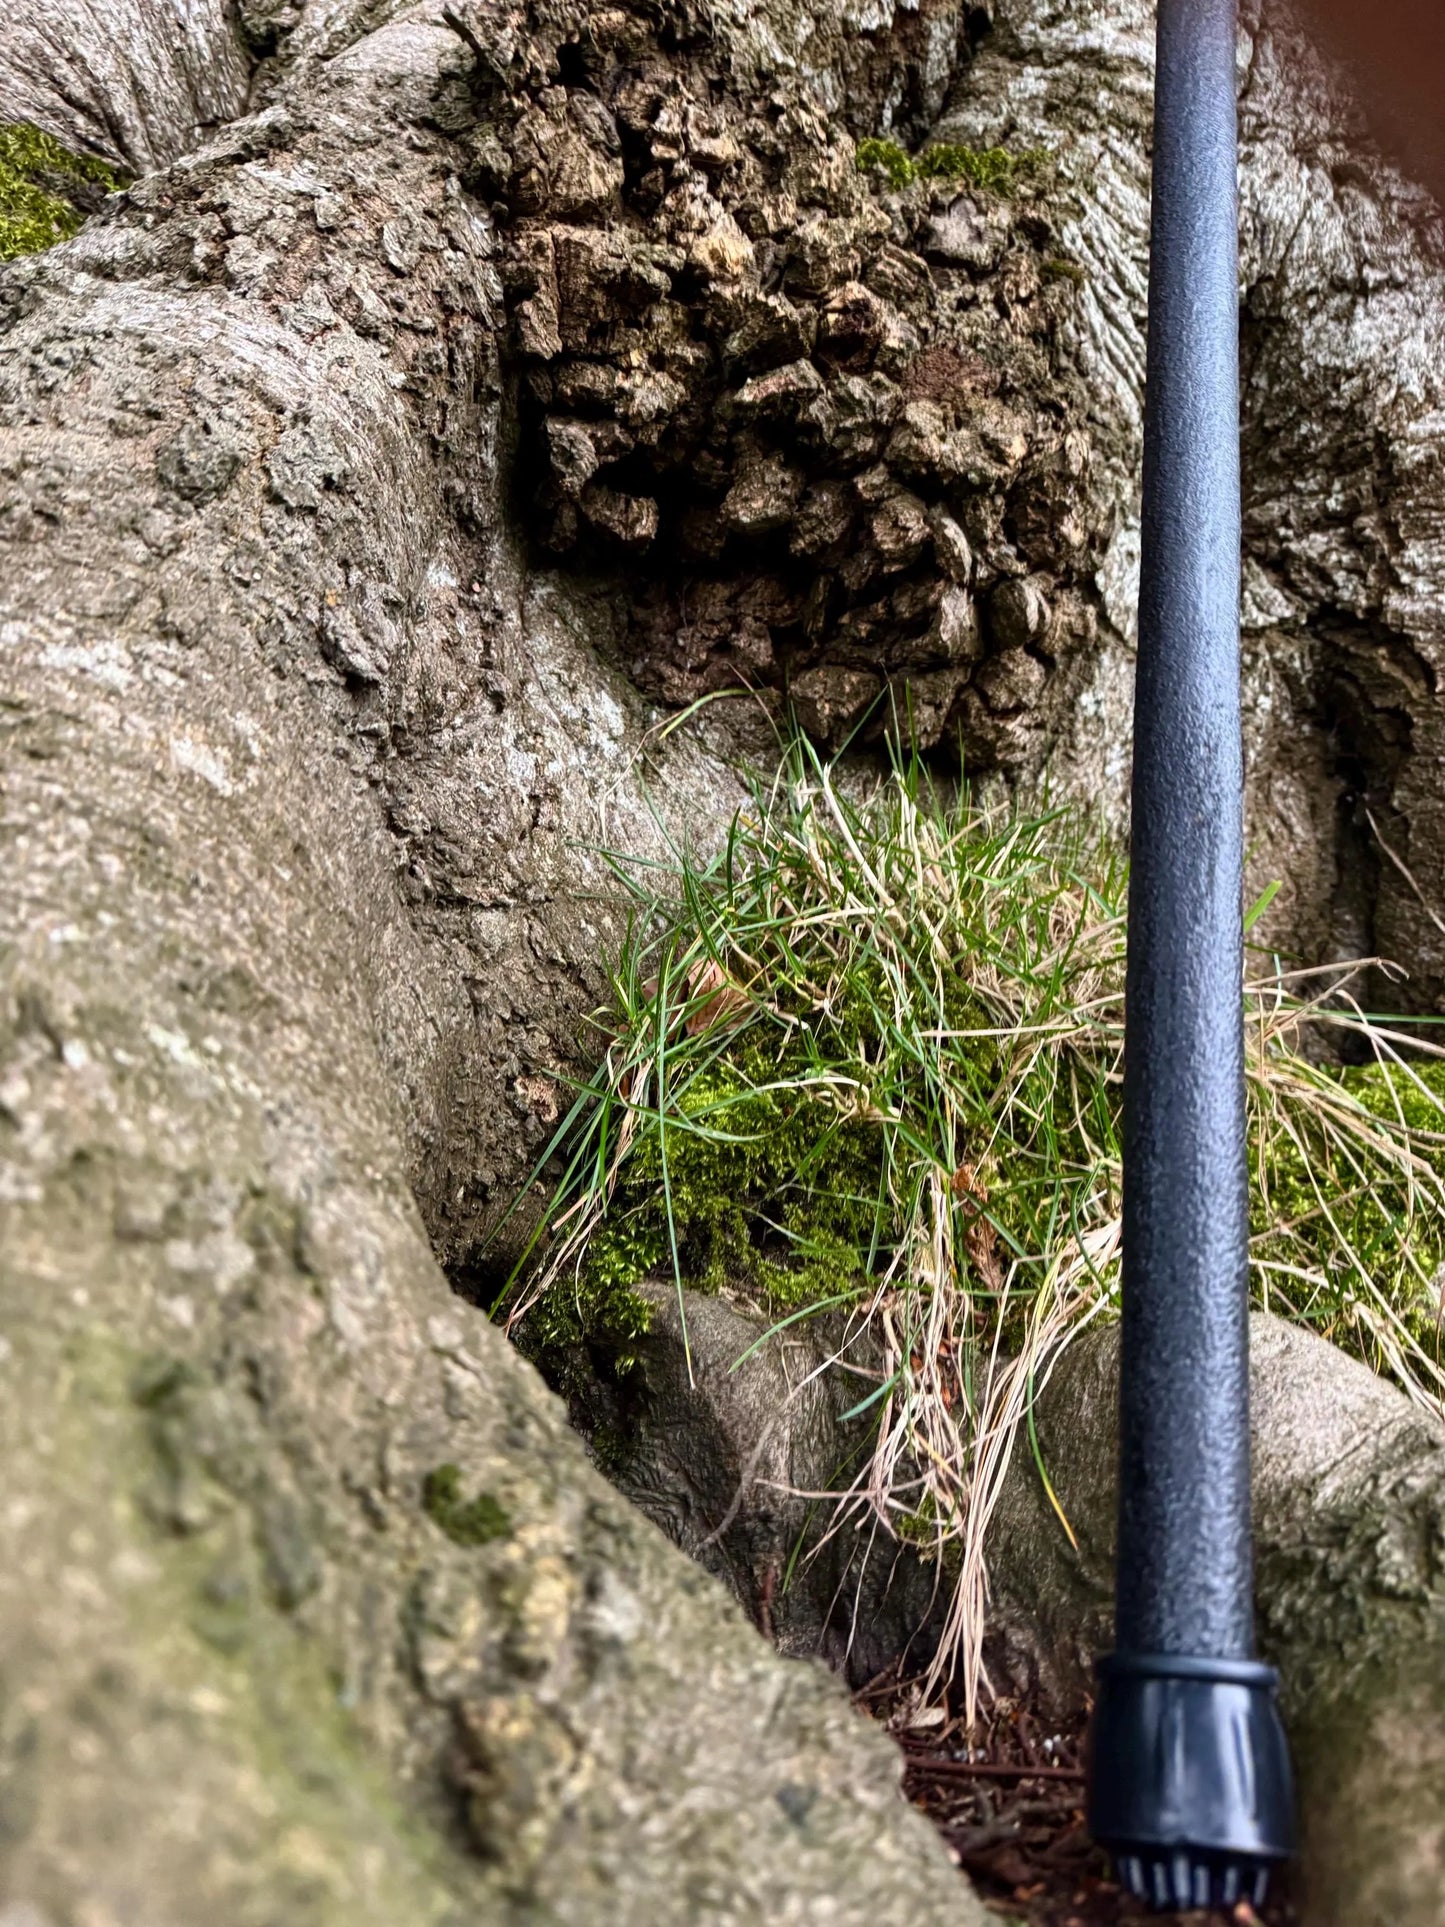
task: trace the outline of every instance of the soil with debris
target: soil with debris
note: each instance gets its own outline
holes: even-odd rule
[[[988,1909],[1021,1927],[1096,1927],[1157,1918],[1144,1903],[1123,1892],[1111,1877],[1107,1856],[1090,1842],[1084,1824],[1083,1746],[1087,1712],[1064,1724],[1043,1718],[1038,1708],[1019,1700],[1000,1699],[973,1730],[971,1745],[960,1706],[925,1706],[918,1680],[900,1682],[885,1674],[858,1693],[856,1702],[886,1726],[906,1755],[905,1792],[933,1822]],[[1260,1913],[1244,1902],[1232,1912],[1202,1911],[1173,1916],[1184,1927],[1293,1927],[1299,1917],[1282,1891]]]

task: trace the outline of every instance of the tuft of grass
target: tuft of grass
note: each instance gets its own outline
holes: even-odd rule
[[[987,1594],[986,1535],[1016,1432],[1024,1425],[1051,1498],[1032,1423],[1032,1403],[1067,1341],[1117,1308],[1126,864],[1077,811],[995,812],[931,786],[917,766],[899,768],[865,794],[845,794],[838,773],[801,742],[737,818],[716,860],[680,855],[670,870],[612,859],[637,913],[616,977],[605,1058],[548,1150],[566,1158],[532,1268],[519,1267],[507,1311],[529,1349],[557,1358],[603,1348],[625,1373],[648,1311],[634,1287],[656,1276],[748,1298],[778,1327],[824,1310],[844,1316],[836,1361],[863,1390],[848,1416],[865,1434],[856,1478],[838,1494],[834,1525],[871,1511],[889,1533],[949,1559],[958,1579],[936,1677],[958,1666],[972,1711]],[[1348,1347],[1438,1409],[1444,1389],[1439,1280],[1445,1273],[1445,1075],[1437,1057],[1354,1007],[1346,971],[1291,976],[1257,957],[1246,985],[1254,1291],[1258,1301]],[[1370,1070],[1334,1070],[1303,1055],[1304,1027],[1344,1029],[1370,1044]]]
[[[881,137],[869,137],[857,144],[856,161],[860,172],[879,171],[896,191],[918,181],[937,179],[962,182],[977,188],[1005,195],[1036,173],[1046,157],[1042,150],[1028,150],[1015,154],[999,146],[981,151],[959,143],[934,143],[913,157],[895,142]]]
[[[101,194],[116,190],[123,182],[114,169],[96,158],[70,153],[60,143],[29,124],[0,122],[0,263],[43,250],[76,234]]]

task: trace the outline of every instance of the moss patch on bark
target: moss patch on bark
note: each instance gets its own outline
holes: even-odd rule
[[[0,263],[43,250],[74,235],[107,194],[124,184],[115,169],[97,158],[72,153],[47,134],[26,123],[0,122]]]

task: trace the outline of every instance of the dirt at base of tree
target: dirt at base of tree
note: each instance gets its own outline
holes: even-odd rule
[[[1083,1751],[1087,1712],[1061,1723],[1024,1700],[1002,1698],[983,1716],[969,1745],[962,1709],[950,1702],[924,1716],[920,1682],[884,1674],[857,1693],[856,1702],[891,1731],[906,1756],[905,1794],[937,1827],[950,1853],[990,1911],[1020,1927],[1115,1927],[1115,1923],[1158,1919],[1152,1909],[1122,1890],[1112,1878],[1107,1855],[1090,1841],[1085,1827]],[[1295,1927],[1299,1917],[1279,1881],[1262,1912],[1243,1902],[1233,1912],[1199,1911],[1170,1916],[1183,1927]]]

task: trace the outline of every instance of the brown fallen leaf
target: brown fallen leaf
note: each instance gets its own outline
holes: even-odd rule
[[[708,958],[688,972],[687,984],[688,994],[687,1014],[684,1027],[689,1036],[696,1037],[721,1024],[733,1022],[751,1008],[751,999],[721,968],[714,959]]]
[[[1002,1292],[1006,1281],[1006,1273],[997,1253],[997,1239],[994,1227],[987,1218],[979,1217],[969,1227],[964,1236],[965,1252],[985,1288],[993,1292]]]
[[[951,1189],[955,1198],[961,1202],[968,1200],[973,1201],[975,1210],[981,1210],[988,1200],[988,1190],[974,1166],[966,1161],[959,1164],[951,1179]]]

